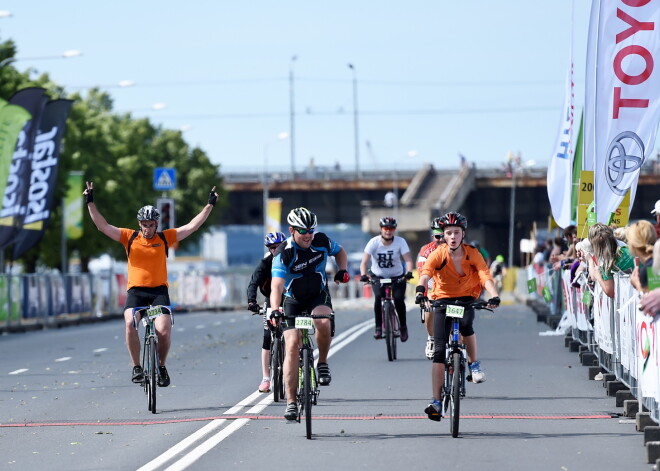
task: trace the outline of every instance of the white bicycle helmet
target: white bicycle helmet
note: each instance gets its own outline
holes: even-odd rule
[[[301,208],[296,208],[290,211],[287,217],[287,222],[290,226],[299,228],[310,229],[314,229],[317,225],[317,219],[316,215],[303,207],[299,207]]]

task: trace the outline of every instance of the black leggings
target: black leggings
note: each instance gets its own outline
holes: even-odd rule
[[[445,363],[446,355],[445,347],[448,341],[448,338],[452,329],[453,318],[445,316],[446,308],[434,308],[434,350],[433,363]],[[475,312],[474,308],[466,308],[462,319],[460,319],[459,326],[460,334],[464,337],[474,335],[473,323],[475,316]],[[468,297],[460,297],[462,298],[441,299],[449,304],[456,299],[465,302],[473,302],[476,298]]]

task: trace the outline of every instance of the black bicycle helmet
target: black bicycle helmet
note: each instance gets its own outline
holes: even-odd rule
[[[440,229],[444,231],[445,228],[451,226],[456,226],[460,227],[464,230],[468,229],[467,228],[467,220],[464,216],[457,212],[449,212],[439,218],[438,219],[438,225]]]
[[[160,217],[160,213],[154,206],[150,205],[146,205],[141,208],[140,209],[137,214],[137,221],[158,221]]]
[[[432,220],[432,222],[430,228],[433,231],[439,231],[443,232],[444,228],[441,224],[441,217],[437,217]]]
[[[268,247],[275,244],[279,244],[283,243],[286,239],[286,236],[281,232],[271,232],[266,235],[264,241],[265,246]]]
[[[317,225],[317,216],[304,207],[294,209],[289,212],[287,218],[287,222],[290,226],[299,228],[308,229],[314,229]]]
[[[387,216],[380,219],[379,224],[381,228],[384,227],[389,227],[396,228],[397,226],[397,220],[392,217]]]

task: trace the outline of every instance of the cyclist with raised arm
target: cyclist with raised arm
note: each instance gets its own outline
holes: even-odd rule
[[[433,240],[429,243],[421,248],[416,261],[417,265],[418,276],[421,276],[423,266],[429,255],[441,245],[445,243],[442,227],[440,224],[441,217],[435,217],[431,223],[431,231]],[[433,310],[426,311],[424,322],[428,335],[425,350],[426,359],[432,360],[434,353],[433,322]],[[430,292],[433,287],[433,278],[428,281],[426,294],[430,297]]]
[[[397,221],[392,217],[382,217],[379,222],[381,234],[369,240],[365,247],[360,267],[361,276],[360,281],[369,282],[371,277],[376,279],[385,278],[396,278],[405,274],[406,279],[413,278],[412,270],[413,264],[408,244],[405,239],[394,234],[397,227]],[[406,307],[405,303],[406,283],[393,283],[392,290],[394,304],[400,320],[400,338],[402,342],[406,342],[408,338],[408,331],[406,319]],[[374,339],[382,339],[382,318],[381,305],[384,289],[382,285],[378,284],[373,286],[375,298],[374,305],[375,328]],[[401,260],[405,261],[405,270]]]
[[[338,283],[347,283],[349,279],[347,268],[347,254],[341,246],[323,233],[317,231],[317,216],[306,208],[300,207],[290,211],[287,217],[291,237],[278,247],[273,260],[269,315],[270,320],[282,306],[286,316],[296,317],[306,312],[312,315],[331,315],[333,311],[325,268],[328,258],[334,256],[338,269],[333,280]],[[297,412],[295,400],[298,381],[298,363],[301,338],[292,321],[285,320],[283,326],[286,352],[283,367],[285,390],[288,403],[283,417],[288,420],[296,420]],[[315,319],[316,337],[319,352],[317,366],[319,386],[328,386],[332,380],[327,360],[332,335],[330,319]]]
[[[428,281],[433,278],[433,288],[430,295],[432,299],[445,301],[448,305],[455,301],[465,302],[476,301],[480,295],[483,287],[492,297],[486,302],[491,309],[499,306],[500,299],[488,267],[483,257],[475,247],[464,243],[467,221],[464,216],[456,212],[449,212],[440,218],[438,224],[443,230],[446,243],[431,253],[425,263],[416,288],[416,304],[428,303],[429,299],[425,294]],[[425,409],[429,419],[439,421],[443,413],[440,401],[444,384],[445,360],[445,346],[448,340],[450,327],[446,317],[444,308],[435,308],[434,319],[434,340],[435,346],[432,369],[432,401]],[[473,308],[466,308],[459,329],[467,349],[470,374],[474,383],[485,382],[485,375],[482,370],[477,355],[477,344],[473,324],[475,314]]]
[[[261,259],[252,275],[247,288],[248,310],[254,313],[258,313],[261,307],[257,303],[257,289],[261,292],[268,303],[271,290],[271,273],[273,257],[276,250],[287,238],[282,232],[272,232],[265,235],[264,243],[268,250],[268,254]],[[270,367],[270,359],[271,337],[270,330],[264,322],[263,331],[263,339],[261,355],[262,376],[262,380],[258,388],[259,392],[266,393],[270,391],[271,376]]]
[[[154,206],[146,205],[139,209],[137,216],[139,230],[115,227],[107,222],[95,205],[94,200],[93,182],[86,182],[86,188],[83,193],[90,216],[97,229],[110,238],[122,244],[127,252],[128,271],[127,296],[124,308],[125,336],[127,346],[133,366],[131,379],[135,383],[141,383],[145,377],[140,362],[140,342],[133,314],[133,308],[152,305],[161,305],[170,306],[170,301],[167,280],[167,266],[166,262],[168,246],[184,239],[199,229],[209,216],[218,198],[215,186],[211,189],[207,205],[186,225],[156,233],[160,214]],[[158,386],[166,387],[171,383],[165,364],[171,341],[171,316],[161,316],[156,319],[155,324],[158,340],[159,374]]]

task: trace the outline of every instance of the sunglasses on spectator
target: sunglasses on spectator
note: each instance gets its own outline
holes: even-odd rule
[[[315,230],[314,228],[309,229],[301,228],[293,228],[296,232],[302,235],[308,234],[312,234],[316,231]]]

